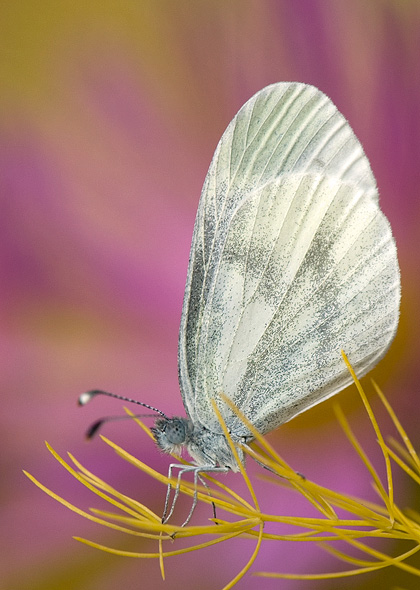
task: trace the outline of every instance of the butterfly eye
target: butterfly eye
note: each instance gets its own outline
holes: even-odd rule
[[[165,431],[167,438],[169,442],[175,445],[179,445],[185,443],[186,435],[186,431],[185,426],[182,420],[174,418],[167,423]]]

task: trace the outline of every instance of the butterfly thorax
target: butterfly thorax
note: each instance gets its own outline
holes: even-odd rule
[[[157,445],[163,452],[171,454],[181,454],[183,448],[185,448],[198,466],[217,467],[226,467],[235,472],[239,471],[239,467],[226,438],[223,434],[213,432],[202,426],[194,424],[191,419],[183,417],[173,417],[171,418],[160,418],[155,422],[155,426],[151,429],[156,441]],[[237,447],[237,450],[241,461],[243,461],[243,451]],[[240,441],[233,440],[239,443]]]

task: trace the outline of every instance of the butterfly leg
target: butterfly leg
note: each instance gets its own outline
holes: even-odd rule
[[[170,495],[172,487],[172,483],[168,483],[162,520],[163,524],[167,523],[173,514],[177,500],[179,496],[180,490],[181,479],[184,473],[190,472],[194,472],[194,489],[193,502],[189,513],[185,521],[181,526],[183,527],[187,525],[191,518],[198,501],[198,493],[197,486],[199,479],[207,489],[210,496],[209,486],[200,475],[200,473],[211,472],[226,472],[230,469],[226,467],[216,467],[211,465],[207,466],[186,466],[182,464],[170,464],[168,472],[168,478],[172,478],[173,469],[179,468],[179,471],[176,485],[174,489],[174,495],[169,509],[170,499]],[[216,517],[216,511],[214,503],[212,501],[214,519]]]
[[[193,501],[192,506],[188,515],[185,521],[181,526],[183,527],[187,525],[191,518],[197,504],[198,499],[197,480],[199,479],[205,486],[208,490],[210,496],[210,491],[208,486],[200,475],[200,473],[217,472],[221,472],[226,473],[230,469],[226,467],[202,466],[199,467],[195,467],[194,472],[194,490]],[[214,516],[216,519],[216,512],[214,503],[212,501],[213,511]]]
[[[204,487],[206,487],[207,491],[209,496],[211,496],[209,485],[207,483],[205,479],[203,479],[198,473],[198,478]],[[217,518],[216,511],[216,507],[214,502],[212,500],[213,518],[215,519]]]
[[[191,518],[196,506],[198,501],[197,480],[199,477],[202,482],[202,478],[198,475],[202,468],[196,467],[194,470],[194,489],[193,502],[189,513],[186,519],[182,525],[181,526],[183,527],[187,525]]]
[[[168,479],[172,478],[172,472],[174,468],[179,468],[179,471],[175,488],[174,496],[172,502],[171,506],[168,514],[169,503],[172,486],[170,482],[168,483],[163,513],[161,521],[164,525],[169,519],[173,513],[177,499],[179,495],[180,485],[182,474],[186,471],[192,470],[182,464],[170,464],[168,472]]]
[[[273,469],[263,463],[256,458],[254,456],[253,458],[256,462],[258,464],[265,469],[271,472],[280,477],[282,477]],[[302,480],[306,480],[306,476],[304,475],[299,472],[295,471],[296,475],[300,477]],[[242,443],[242,447],[252,450],[246,443]]]

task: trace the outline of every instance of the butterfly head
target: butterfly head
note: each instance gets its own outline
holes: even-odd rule
[[[158,446],[163,452],[173,454],[171,453],[179,454],[183,445],[186,445],[191,439],[194,429],[194,425],[190,419],[183,417],[164,417],[156,420],[155,425],[151,430]]]

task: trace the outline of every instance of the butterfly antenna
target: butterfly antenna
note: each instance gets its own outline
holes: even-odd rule
[[[98,431],[105,423],[119,420],[137,418],[152,417],[155,415],[149,414],[138,414],[134,415],[110,416],[101,418],[97,420],[90,426],[86,432],[86,439],[92,439],[96,435]]]
[[[123,396],[105,391],[101,390],[91,390],[81,394],[78,400],[78,404],[82,406],[86,405],[91,400],[98,395],[104,395],[139,405],[146,408],[159,414],[165,418],[169,418],[162,411],[148,404]]]

